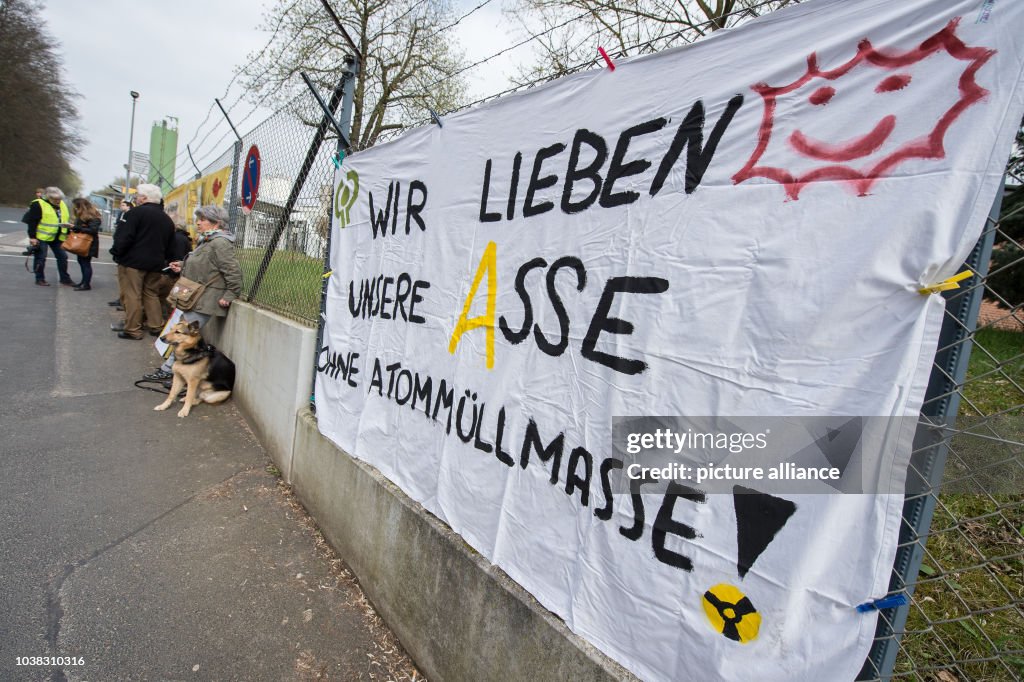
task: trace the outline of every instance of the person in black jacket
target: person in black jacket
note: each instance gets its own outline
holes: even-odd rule
[[[135,199],[126,199],[121,200],[119,209],[116,214],[115,225],[111,232],[116,232],[123,224],[127,216],[127,214],[136,204]],[[120,311],[124,311],[123,303],[119,293],[118,298],[108,302],[108,306],[114,306]]]
[[[81,270],[82,278],[78,285],[72,287],[76,291],[86,291],[91,290],[91,281],[93,273],[91,262],[92,258],[98,257],[99,230],[102,223],[101,215],[98,209],[87,199],[78,197],[72,201],[72,215],[75,221],[70,231],[91,235],[93,239],[87,256],[77,255],[77,261]]]
[[[152,335],[158,335],[163,326],[163,315],[159,297],[159,288],[163,268],[168,264],[175,225],[160,205],[162,194],[160,188],[151,184],[140,184],[137,189],[138,206],[128,212],[122,224],[118,226],[110,252],[118,266],[118,282],[125,313],[125,323],[112,325],[111,330],[118,332],[118,338],[139,340],[144,337],[143,322]]]

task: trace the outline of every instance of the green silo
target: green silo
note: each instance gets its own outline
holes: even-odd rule
[[[160,121],[154,123],[151,132],[149,158],[150,156],[150,165],[147,178],[149,183],[158,185],[165,194],[174,188],[175,164],[177,153],[177,118],[169,116]]]

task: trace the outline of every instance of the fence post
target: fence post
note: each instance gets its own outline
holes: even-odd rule
[[[321,146],[331,122],[331,118],[326,111],[316,129],[308,151],[268,243],[268,246],[248,294],[247,301],[253,301],[269,266],[278,242],[291,217],[292,212]],[[344,87],[349,80],[350,72],[343,70],[343,74],[332,94],[328,107],[330,111],[336,110],[342,98]]]
[[[231,231],[238,235],[240,231],[238,223],[238,218],[240,205],[238,184],[240,179],[240,155],[242,151],[242,139],[237,139],[234,144],[234,150],[232,164],[230,195],[230,201],[228,210],[229,214],[229,224]]]
[[[961,396],[958,387],[962,385],[966,376],[972,345],[969,337],[974,332],[979,313],[995,235],[989,225],[999,222],[1005,176],[986,221],[986,228],[965,263],[975,274],[968,289],[942,292],[946,302],[946,311],[921,414],[933,427],[921,420],[915,434],[911,464],[907,474],[906,493],[899,536],[899,543],[889,587],[889,594],[906,592],[909,598],[913,594],[941,484],[949,447],[948,430],[933,428],[954,425],[959,409]],[[880,610],[874,644],[857,680],[891,679],[910,609],[909,599],[906,605]]]
[[[230,197],[231,195],[231,199],[229,205],[229,226],[232,232],[238,233],[237,217],[238,207],[238,190],[240,157],[243,141],[232,121],[229,115],[218,98],[215,98],[215,103],[217,104],[235,136],[236,140],[233,146],[233,154]],[[202,174],[196,166],[197,174],[197,180]],[[191,160],[191,152],[189,149],[189,156]],[[193,159],[193,167],[195,163]]]
[[[354,106],[354,85],[361,66],[357,57],[347,56],[342,76],[343,94],[340,115],[336,123],[340,126],[336,151],[338,159],[344,159],[343,154],[349,150],[347,142],[350,133],[351,119]],[[310,402],[311,409],[315,412],[315,386],[318,362],[323,343],[324,326],[326,319],[326,299],[331,269],[331,252],[332,236],[331,221],[333,210],[333,203],[336,198],[333,191],[330,212],[328,216],[328,228],[325,248],[319,316],[317,320],[317,334],[314,352],[313,374],[311,379]]]

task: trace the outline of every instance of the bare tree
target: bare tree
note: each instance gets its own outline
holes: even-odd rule
[[[54,49],[55,41],[48,33],[40,14],[41,5],[31,0],[1,0],[0,5],[0,97],[3,113],[0,117],[0,203],[28,203],[36,186],[57,185],[70,195],[77,192],[82,183],[69,165],[82,143],[74,125],[78,115],[74,103],[76,96],[63,81],[61,58]]]
[[[537,36],[535,57],[532,63],[520,69],[514,80],[518,85],[566,75],[597,60],[596,47],[601,44],[611,55],[631,55],[659,50],[693,41],[716,30],[734,25],[753,17],[800,0],[517,0],[506,13],[526,34]]]
[[[427,107],[442,111],[456,108],[465,98],[466,83],[455,74],[465,61],[450,33],[455,20],[445,0],[332,0],[331,5],[362,55],[361,73],[356,82],[352,126],[350,138],[355,149],[370,147],[383,135],[427,118]],[[250,55],[250,64],[242,69],[242,76],[257,100],[290,107],[297,116],[308,118],[309,108],[299,100],[310,97],[298,73],[303,70],[325,92],[336,86],[344,56],[353,52],[318,0],[277,0],[263,26],[276,37],[262,53]]]

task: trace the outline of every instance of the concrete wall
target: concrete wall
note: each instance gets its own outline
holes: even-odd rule
[[[316,330],[246,303],[234,302],[226,319],[213,319],[203,330],[204,337],[226,353],[236,365],[235,399],[249,418],[250,424],[288,483],[292,480],[292,456],[297,412],[308,405],[312,383]]]
[[[353,570],[371,601],[423,672],[430,680],[588,681],[636,678],[570,631],[561,620],[546,610],[527,592],[471,548],[445,524],[407,496],[371,466],[354,459],[321,436],[314,416],[306,409],[299,415],[292,472],[295,490],[334,548]]]
[[[373,604],[429,680],[590,681],[636,678],[577,636],[516,583],[472,549],[447,526],[407,496],[372,467],[352,458],[321,435],[308,405],[316,331],[244,303],[235,303],[227,320],[212,321],[203,334],[230,356],[238,368],[234,397],[262,442],[340,557],[350,566]]]

